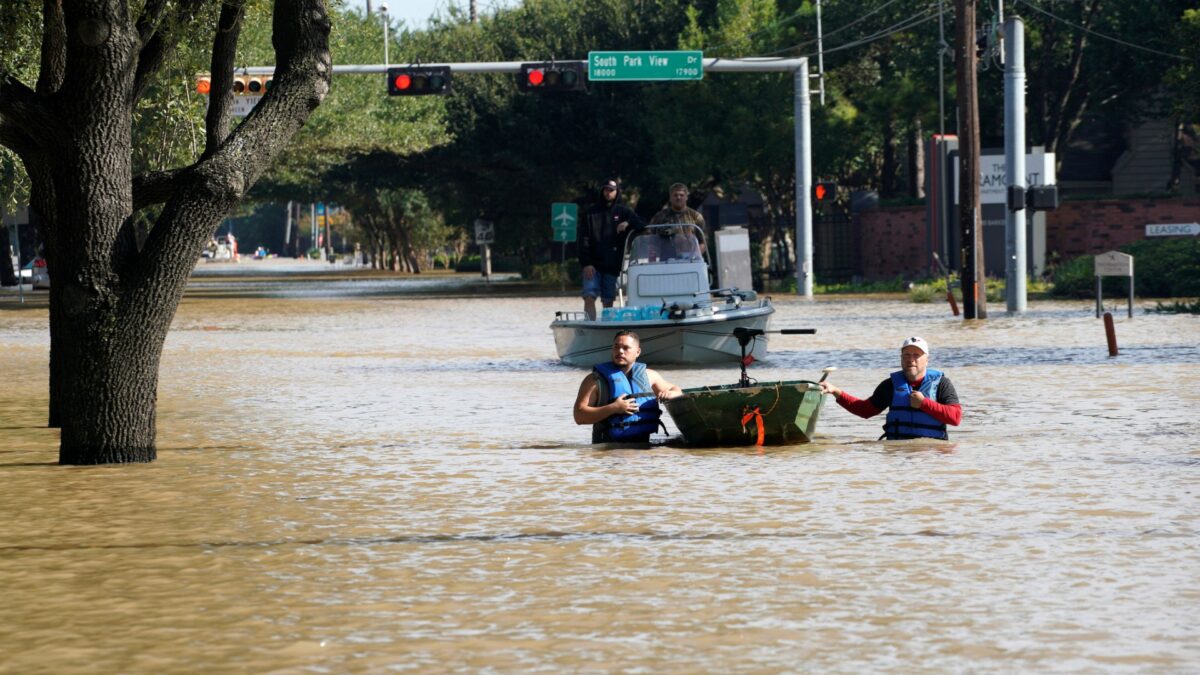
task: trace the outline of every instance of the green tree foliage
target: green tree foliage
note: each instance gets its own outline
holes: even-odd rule
[[[1158,2],[1132,3],[1115,0],[1081,0],[1077,2],[1048,2],[1044,0],[1020,0],[1016,8],[1025,20],[1029,118],[1028,143],[1044,145],[1048,151],[1061,153],[1086,119],[1103,120],[1113,129],[1149,116],[1165,115],[1180,84],[1167,80],[1167,74],[1176,66],[1186,67],[1184,32],[1176,29],[1189,9],[1194,11],[1195,0],[1162,0]],[[997,133],[1003,127],[1003,100],[1002,69],[997,60],[980,82],[982,128],[992,130],[992,144],[1003,144]]]

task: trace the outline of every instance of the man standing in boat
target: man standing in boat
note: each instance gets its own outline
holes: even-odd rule
[[[595,302],[598,296],[604,307],[612,307],[616,297],[617,279],[620,274],[625,243],[630,231],[645,228],[645,222],[629,207],[619,203],[620,185],[615,179],[609,179],[602,185],[599,201],[586,212],[579,239],[578,254],[583,280],[582,294],[585,310],[589,318],[594,320],[597,316]]]
[[[669,202],[653,216],[650,225],[681,223],[697,225],[704,234],[705,238],[708,238],[705,220],[702,214],[687,205],[689,189],[684,183],[676,182],[669,187]]]
[[[644,443],[660,427],[661,409],[658,402],[683,395],[681,388],[666,381],[655,371],[636,360],[641,354],[640,339],[632,330],[622,330],[614,337],[611,361],[598,364],[580,385],[573,412],[575,422],[580,425],[593,424],[592,443],[627,442]]]
[[[961,423],[962,411],[956,391],[949,379],[939,370],[928,368],[929,346],[922,337],[909,337],[903,341],[901,348],[901,369],[879,384],[870,399],[860,400],[826,381],[819,383],[823,392],[834,396],[840,406],[862,418],[869,418],[888,408],[883,438],[890,440],[918,438],[948,439],[947,425],[957,426]]]

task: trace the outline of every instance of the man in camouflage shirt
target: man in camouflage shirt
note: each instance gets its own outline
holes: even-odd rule
[[[693,224],[698,226],[707,240],[708,234],[704,217],[697,211],[687,206],[689,190],[685,184],[677,182],[671,185],[669,191],[669,203],[654,215],[650,221],[651,225],[679,223]],[[703,242],[700,246],[701,251],[705,250],[706,246]]]

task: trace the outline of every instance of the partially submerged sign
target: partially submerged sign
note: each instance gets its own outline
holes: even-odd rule
[[[1095,256],[1095,276],[1120,276],[1133,277],[1133,256],[1117,251],[1110,251]]]
[[[1107,276],[1116,276],[1129,277],[1128,310],[1128,316],[1132,319],[1132,309],[1134,294],[1133,256],[1117,251],[1110,251],[1096,256],[1095,257],[1096,299],[1096,317],[1100,316],[1103,309],[1102,296],[1102,277]]]

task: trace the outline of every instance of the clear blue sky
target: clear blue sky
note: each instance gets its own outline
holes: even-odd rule
[[[468,0],[375,0],[371,0],[372,9],[377,12],[381,1],[388,5],[390,16],[403,21],[406,28],[419,30],[425,28],[428,17],[437,14],[444,14],[451,5],[463,8],[464,14],[469,4]],[[476,0],[477,11],[482,14],[492,13],[497,7],[518,5],[520,0]],[[349,4],[360,9],[365,8],[366,0],[349,0]]]

